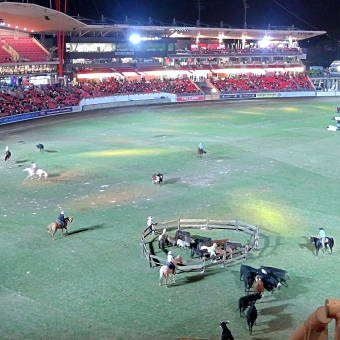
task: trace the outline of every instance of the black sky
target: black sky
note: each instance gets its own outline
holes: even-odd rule
[[[278,26],[294,26],[301,29],[335,31],[340,28],[340,0],[247,0],[248,7],[247,12],[247,25],[257,27]],[[86,18],[99,19],[103,14],[105,18],[116,20],[122,20],[126,17],[143,22],[147,22],[149,17],[156,22],[170,23],[175,18],[178,22],[195,23],[198,18],[197,0],[67,0],[67,14],[74,16],[79,15]],[[222,20],[225,25],[238,26],[244,26],[244,9],[243,0],[200,0],[202,5],[201,16],[201,23],[218,25]],[[28,0],[46,7],[50,6],[50,0]]]

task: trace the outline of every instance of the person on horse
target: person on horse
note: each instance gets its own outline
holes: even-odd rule
[[[167,256],[167,260],[166,264],[172,271],[173,275],[175,275],[175,270],[176,268],[173,262],[174,260],[173,256],[171,251],[169,251]]]
[[[323,227],[320,227],[319,230],[319,234],[318,232],[317,238],[321,241],[322,247],[323,248],[325,248],[325,243],[326,235]]]
[[[202,153],[204,151],[202,143],[201,144],[200,142],[198,147],[201,151],[202,149]]]
[[[155,224],[153,221],[153,217],[151,216],[149,216],[147,222],[147,226],[149,230],[149,232],[153,234],[153,236],[155,232],[154,231],[153,227]]]
[[[9,149],[9,146],[6,146],[5,151],[5,161],[9,160],[9,159],[11,155],[11,153]]]
[[[64,211],[61,211],[61,212],[58,217],[57,219],[57,223],[61,225],[61,230],[62,228],[62,231],[65,226],[65,220]]]
[[[35,162],[32,162],[31,167],[32,171],[33,169],[34,174],[36,174],[37,168],[37,166]]]

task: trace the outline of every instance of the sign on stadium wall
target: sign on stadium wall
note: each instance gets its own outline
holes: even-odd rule
[[[256,94],[252,93],[240,93],[238,94],[222,94],[220,95],[220,99],[243,99],[252,98],[256,98]]]
[[[60,108],[48,110],[45,110],[23,114],[16,115],[12,116],[8,116],[0,118],[0,125],[5,124],[22,121],[48,116],[59,114],[72,112],[72,107],[63,107],[65,108]]]
[[[177,102],[181,102],[198,101],[204,101],[204,95],[193,95],[191,96],[177,96]]]
[[[278,93],[257,93],[256,96],[256,98],[276,98],[278,97]]]

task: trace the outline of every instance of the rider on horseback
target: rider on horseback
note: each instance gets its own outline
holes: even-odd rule
[[[62,231],[65,226],[65,220],[64,213],[62,210],[57,219],[57,223],[61,225],[61,230],[62,228]]]
[[[203,147],[202,142],[201,144],[200,142],[198,147],[201,151],[202,150],[203,153]]]
[[[9,151],[9,146],[6,146],[5,151],[5,161],[6,161],[10,158],[11,154],[10,149]]]
[[[32,162],[31,167],[32,171],[33,169],[34,174],[36,174],[37,168],[37,166],[35,162]]]
[[[326,235],[323,227],[321,227],[320,226],[319,231],[317,238],[321,241],[322,247],[323,248],[325,248],[325,243]]]
[[[167,260],[166,264],[172,271],[173,275],[175,275],[175,270],[176,268],[173,262],[174,259],[171,251],[169,251],[167,256]]]

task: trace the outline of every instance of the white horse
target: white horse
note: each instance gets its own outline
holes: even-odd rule
[[[43,176],[45,179],[46,180],[48,176],[48,174],[44,170],[40,169],[35,170],[31,168],[26,168],[22,171],[24,172],[28,172],[28,174],[26,178],[25,177],[25,181],[28,177],[29,178],[33,179],[35,175],[39,177],[39,181]]]

